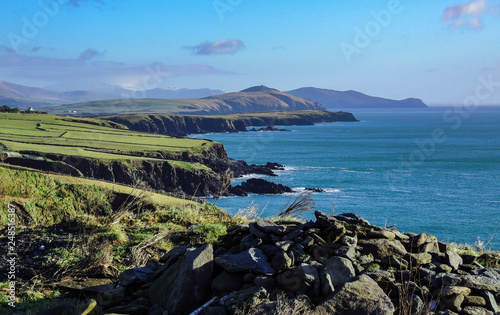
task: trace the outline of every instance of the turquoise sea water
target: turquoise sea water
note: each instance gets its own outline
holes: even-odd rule
[[[380,226],[395,225],[401,232],[425,232],[437,236],[440,240],[474,245],[479,237],[485,244],[493,237],[488,247],[500,251],[500,229],[494,234],[496,228],[500,222],[500,108],[483,108],[472,111],[462,111],[455,109],[434,108],[427,110],[401,110],[373,111],[353,110],[354,115],[361,121],[356,123],[334,123],[311,126],[293,126],[285,127],[293,132],[251,132],[247,133],[198,135],[193,137],[211,139],[223,143],[230,157],[257,164],[263,164],[269,161],[286,165],[286,170],[278,172],[279,177],[268,179],[291,187],[299,193],[305,187],[325,188],[327,192],[313,194],[317,209],[331,214],[335,200],[335,213],[353,212]],[[279,212],[292,195],[264,196],[252,195],[248,197],[221,198],[216,204],[232,214],[243,208],[257,204],[264,218]],[[305,217],[313,218],[312,212]]]

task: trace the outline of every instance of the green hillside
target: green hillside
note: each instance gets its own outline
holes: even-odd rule
[[[67,115],[100,115],[123,114],[134,114],[138,113],[149,114],[153,113],[158,114],[222,114],[252,112],[275,111],[310,110],[326,110],[323,106],[310,100],[290,95],[274,89],[261,86],[244,90],[240,92],[229,93],[198,99],[137,99],[115,100],[107,100],[48,107],[41,109],[52,114]]]

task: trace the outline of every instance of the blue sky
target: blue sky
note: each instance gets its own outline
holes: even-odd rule
[[[484,80],[491,82],[489,96],[481,98],[481,104],[500,104],[500,68],[500,2],[496,0],[390,0],[386,1],[336,0],[267,0],[199,0],[183,1],[147,0],[36,0],[3,1],[0,13],[0,79],[20,84],[62,90],[87,89],[100,90],[107,85],[139,89],[159,87],[210,88],[230,92],[261,84],[283,90],[309,86],[339,90],[355,90],[372,95],[398,99],[417,96],[429,104],[460,104],[475,92]]]

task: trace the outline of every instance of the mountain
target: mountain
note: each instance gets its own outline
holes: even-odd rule
[[[311,87],[306,87],[286,92],[292,95],[309,99],[320,103],[329,109],[341,109],[364,108],[424,108],[428,106],[421,100],[416,98],[409,98],[402,100],[394,100],[378,97],[370,96],[353,90],[345,91],[338,91],[326,89],[322,89]]]
[[[80,91],[58,92],[48,90],[40,88],[25,86],[1,80],[0,81],[0,101],[2,105],[16,106],[21,108],[46,106],[54,104],[59,104],[79,102],[101,99],[109,99],[112,98],[108,95],[87,91]]]
[[[161,98],[165,99],[176,98],[201,98],[216,95],[223,94],[225,91],[218,90],[214,90],[206,88],[196,89],[189,89],[185,88],[177,89],[173,89],[158,88],[146,91],[145,98]]]
[[[101,85],[96,85],[94,91],[65,91],[58,87],[52,86],[56,90],[31,87],[21,85],[1,80],[0,81],[0,105],[7,105],[14,107],[27,108],[31,106],[36,107],[55,105],[86,102],[101,100],[126,99],[135,97],[154,98],[199,98],[225,93],[220,90],[213,90],[205,88],[199,89],[188,89],[184,88],[180,89],[172,88],[168,89],[160,88],[149,90],[143,92],[126,89],[117,86]]]
[[[293,96],[277,90],[263,86],[256,86],[237,92],[223,94],[201,98],[155,99],[144,99],[108,100],[79,103],[69,105],[53,106],[42,109],[54,114],[77,115],[99,115],[148,113],[161,114],[169,113],[174,114],[224,114],[254,112],[282,111],[301,110],[326,110],[321,104],[299,97]]]

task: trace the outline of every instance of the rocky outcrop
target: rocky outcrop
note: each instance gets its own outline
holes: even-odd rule
[[[263,179],[257,178],[253,178],[247,180],[243,182],[239,185],[232,187],[231,192],[238,195],[246,195],[246,193],[265,194],[277,194],[290,193],[294,191],[289,187],[281,184],[277,184]]]
[[[262,132],[266,131],[277,132],[290,132],[290,130],[277,128],[273,126],[269,126],[256,129],[258,128],[253,128],[247,131],[256,132]]]
[[[277,223],[262,220],[229,228],[226,235],[215,246],[206,245],[197,249],[184,246],[174,249],[162,258],[160,264],[151,264],[146,267],[133,269],[111,290],[104,291],[96,300],[105,313],[161,314],[165,311],[177,314],[188,314],[197,308],[203,314],[231,314],[237,309],[246,309],[245,314],[274,314],[279,306],[282,314],[442,314],[498,314],[500,294],[500,269],[484,267],[475,256],[457,254],[448,250],[445,244],[426,234],[401,233],[397,231],[371,225],[365,220],[353,214],[331,215],[315,212],[316,220],[305,222],[285,221]]]
[[[338,122],[344,121],[349,122],[354,122],[358,120],[350,113],[344,112],[332,112],[313,110],[314,111],[305,110],[303,111],[268,113],[254,113],[225,115],[209,116],[189,115],[155,114],[105,116],[101,118],[126,126],[131,130],[176,136],[184,136],[190,134],[237,132],[246,132],[248,127],[253,126],[280,126],[303,125],[312,125],[317,123]]]

